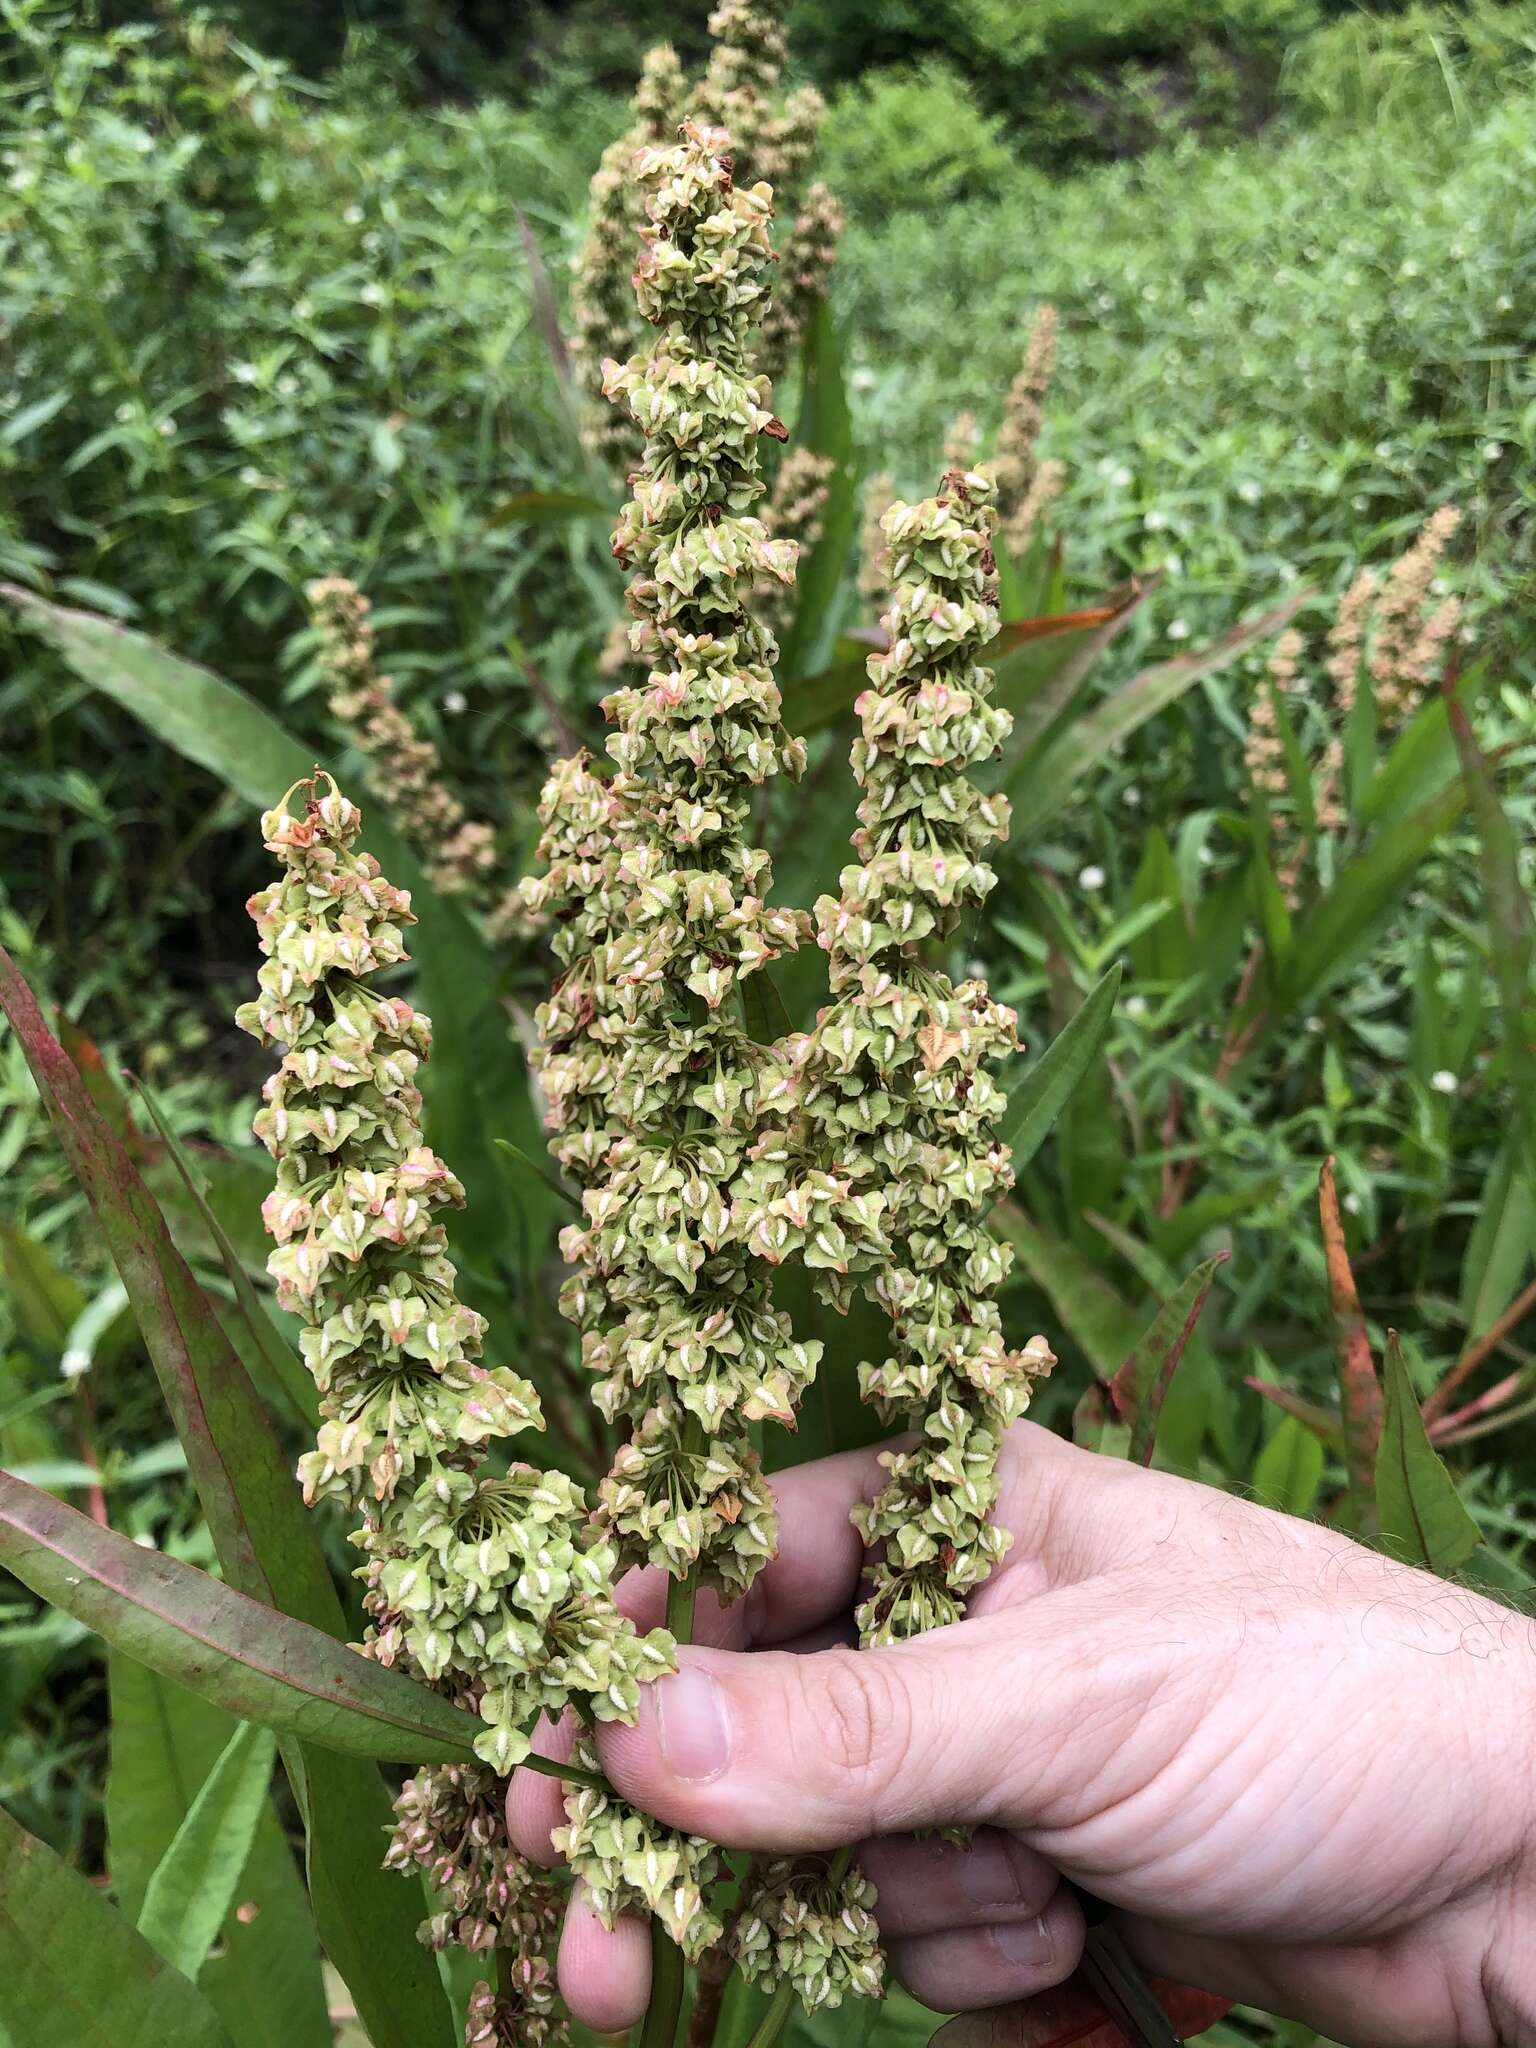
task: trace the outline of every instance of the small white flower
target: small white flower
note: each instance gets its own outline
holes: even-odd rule
[[[1508,295],[1500,294],[1496,301],[1496,310],[1502,313],[1511,311],[1513,307],[1513,300]]]
[[[1429,1084],[1432,1089],[1445,1095],[1454,1095],[1459,1087],[1457,1076],[1450,1070],[1441,1068],[1431,1075]]]
[[[125,424],[135,417],[137,409],[132,401],[124,401],[117,407],[114,415],[117,421]]]
[[[365,216],[362,206],[354,202],[346,207],[343,216],[344,222],[349,225],[359,225]]]
[[[1140,806],[1142,798],[1138,785],[1128,784],[1122,792],[1122,800],[1126,806],[1134,809]]]
[[[1115,467],[1109,473],[1111,482],[1118,488],[1122,489],[1129,488],[1133,482],[1133,472],[1129,467],[1122,464]]]
[[[1169,554],[1164,558],[1163,567],[1166,574],[1171,577],[1178,577],[1182,575],[1184,566],[1181,554],[1174,552]]]
[[[1144,523],[1148,531],[1162,531],[1168,526],[1168,515],[1159,509],[1155,508],[1147,513]]]
[[[231,373],[235,381],[244,384],[252,384],[257,381],[258,371],[255,365],[247,361],[240,361],[231,365]]]
[[[173,416],[167,416],[158,423],[158,430],[163,438],[173,438],[177,431],[177,422]]]
[[[853,389],[863,392],[873,388],[877,380],[875,371],[867,366],[859,366],[852,371],[849,381]]]
[[[1149,1006],[1146,997],[1136,992],[1127,998],[1124,1007],[1125,1013],[1128,1017],[1139,1020],[1147,1014]]]
[[[451,715],[460,715],[467,707],[467,697],[461,689],[453,688],[445,692],[442,699],[442,709]]]
[[[1352,1215],[1359,1215],[1362,1206],[1359,1194],[1354,1191],[1348,1191],[1342,1198],[1342,1207]]]
[[[294,303],[293,310],[295,317],[302,319],[306,319],[310,317],[313,311],[312,302],[306,297],[302,297]]]
[[[359,296],[361,302],[371,307],[378,307],[384,304],[386,296],[383,286],[376,282],[370,282],[362,287]]]
[[[1086,891],[1096,891],[1104,887],[1106,876],[1104,869],[1096,864],[1088,864],[1080,872],[1078,878],[1079,885]]]
[[[147,1531],[141,1531],[134,1536],[132,1540],[137,1547],[148,1550],[155,1550],[157,1545],[153,1534]]]
[[[275,388],[280,396],[289,397],[295,394],[299,387],[299,379],[291,372],[285,372],[276,379]]]
[[[1384,440],[1376,443],[1374,452],[1379,459],[1385,460],[1389,458],[1393,451],[1391,441]]]
[[[62,1378],[68,1381],[75,1381],[79,1379],[91,1369],[92,1359],[90,1352],[80,1347],[70,1347],[65,1349],[60,1359],[59,1369]]]
[[[1484,444],[1482,453],[1485,461],[1489,463],[1495,463],[1500,460],[1504,452],[1503,444],[1495,440],[1491,440]]]
[[[1172,621],[1167,629],[1167,637],[1172,640],[1182,640],[1188,638],[1191,630],[1188,621],[1181,616]]]
[[[1245,480],[1238,485],[1238,495],[1247,505],[1256,505],[1261,501],[1263,493],[1261,485],[1254,480]]]

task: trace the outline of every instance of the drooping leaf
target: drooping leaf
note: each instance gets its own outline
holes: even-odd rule
[[[1268,1507],[1297,1516],[1307,1516],[1313,1508],[1324,1470],[1324,1448],[1318,1437],[1290,1413],[1283,1415],[1255,1460],[1250,1481],[1256,1498]]]
[[[1389,1332],[1385,1364],[1385,1411],[1374,1476],[1381,1545],[1400,1559],[1446,1577],[1456,1573],[1482,1541],[1479,1527],[1461,1501],[1448,1468],[1431,1445],[1396,1332]]]
[[[1485,1179],[1479,1209],[1464,1252],[1459,1292],[1459,1309],[1468,1340],[1480,1338],[1515,1298],[1536,1245],[1536,1201],[1532,1178],[1526,1171],[1521,1133],[1509,1130]]]
[[[79,1285],[61,1268],[46,1244],[17,1225],[0,1225],[0,1267],[12,1312],[22,1333],[44,1358],[54,1360],[66,1346],[71,1327],[87,1304]]]
[[[303,1509],[286,1456],[237,1356],[171,1237],[147,1187],[103,1120],[76,1069],[47,1030],[28,987],[0,948],[0,1000],[31,1067],[63,1150],[89,1201],[130,1298],[191,1471],[225,1578],[251,1599],[340,1637],[346,1624],[313,1524]],[[390,1818],[390,1799],[373,1762],[330,1755],[313,1768],[304,1741],[289,1737],[280,1744],[285,1771],[305,1819],[309,1879],[322,1941],[349,1986],[378,2048],[448,2048],[452,2020],[434,1967],[414,1939],[421,1893],[381,1868],[377,1843]]]
[[[1108,1032],[1123,969],[1117,961],[1091,990],[1071,1020],[1053,1040],[1039,1060],[1009,1093],[1007,1108],[999,1120],[998,1136],[1012,1148],[1014,1171],[1019,1172],[1036,1154],[1072,1093],[1099,1054]]]
[[[232,2040],[206,1997],[152,1948],[118,1909],[0,1807],[0,2032],[13,2048],[178,2048],[233,2048]]]
[[[1328,1279],[1329,1317],[1336,1358],[1347,1469],[1356,1530],[1364,1537],[1374,1536],[1378,1527],[1374,1482],[1384,1403],[1348,1253],[1331,1158],[1324,1160],[1319,1182],[1319,1207]]]
[[[1231,1255],[1222,1250],[1196,1267],[1166,1300],[1109,1385],[1115,1412],[1130,1430],[1128,1455],[1132,1462],[1148,1464],[1154,1452],[1159,1414],[1174,1374],[1203,1309],[1216,1273]]]
[[[342,1753],[393,1762],[471,1761],[480,1723],[425,1686],[360,1656],[325,1633],[260,1603],[174,1557],[144,1548],[12,1475],[0,1471],[0,1562],[42,1598],[84,1624],[111,1645],[236,1716]]]
[[[179,1829],[150,1878],[138,1919],[139,1932],[188,1979],[195,1983],[235,1899],[267,1800],[277,1753],[272,1732],[253,1723],[239,1724],[198,1792]]]
[[[219,1951],[204,1966],[199,1982],[239,2048],[333,2048],[317,1936],[299,1870],[270,1800],[259,1815],[246,1865],[219,1935]],[[149,1879],[186,1817],[194,1799],[238,1724],[200,1698],[131,1659],[112,1651],[109,1656],[111,1754],[106,1784],[107,1859],[114,1896],[125,1915],[136,1921]]]
[[[1071,723],[1053,744],[1032,748],[1003,786],[1032,833],[1067,802],[1079,781],[1143,724],[1174,702],[1199,680],[1219,671],[1254,645],[1281,630],[1312,594],[1302,589],[1260,617],[1234,628],[1208,647],[1147,668]]]

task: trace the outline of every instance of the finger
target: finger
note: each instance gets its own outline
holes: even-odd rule
[[[724,1607],[710,1589],[701,1590],[695,1611],[693,1641],[733,1649],[781,1643],[827,1622],[853,1605],[864,1560],[863,1544],[850,1518],[853,1507],[873,1498],[887,1479],[877,1446],[819,1459],[774,1475],[770,1483],[777,1511],[779,1548],[741,1600]],[[629,1573],[619,1588],[619,1605],[642,1631],[664,1624],[669,1576],[656,1567]]]
[[[608,1725],[598,1735],[605,1767],[622,1795],[670,1823],[733,1847],[802,1851],[937,1825],[994,1823],[1029,1828],[1068,1819],[1071,1803],[1098,1782],[1132,1791],[1130,1739],[1177,1648],[1129,1620],[1118,1626],[1113,1606],[1085,1590],[1067,1590],[888,1649],[806,1654],[683,1649],[679,1672],[644,1688],[636,1726]]]
[[[558,1952],[558,1974],[561,1993],[575,2020],[597,2033],[620,2033],[642,2019],[649,1999],[651,1972],[649,1935],[645,1920],[630,1914],[621,1915],[612,1931],[605,1928],[590,1904],[585,1887],[578,1882],[568,1904]]]
[[[985,1828],[974,1831],[968,1846],[955,1845],[936,1837],[894,1837],[866,1842],[859,1851],[859,1862],[878,1892],[877,1918],[884,1937],[900,1939],[1001,1922],[1034,1921],[1043,1913],[1060,1884],[1059,1873],[1047,1859],[1005,1831]]]
[[[1061,1888],[1036,1917],[984,1927],[927,1934],[895,1942],[888,1951],[891,1969],[908,1991],[922,2003],[942,2013],[971,2010],[1020,2000],[1063,1982],[1077,1966],[1082,1954],[1085,1930],[1081,1909],[1070,1893]]]
[[[552,1831],[565,1823],[563,1782],[522,1766],[514,1770],[507,1786],[506,1809],[508,1833],[514,1847],[524,1856],[548,1867],[561,1861],[550,1840]],[[567,1712],[556,1725],[541,1717],[532,1734],[535,1753],[563,1762],[570,1759],[578,1733],[574,1716]]]

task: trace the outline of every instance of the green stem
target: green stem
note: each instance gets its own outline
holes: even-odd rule
[[[665,1614],[666,1627],[678,1643],[687,1643],[691,1637],[698,1590],[697,1573],[690,1571],[683,1579],[669,1579]]]
[[[779,1985],[760,2023],[750,2038],[747,2048],[771,2048],[778,2040],[795,2006],[796,1998],[793,1983],[787,1980]]]
[[[651,1950],[652,1972],[651,1993],[638,2048],[673,2048],[684,1988],[684,1970],[682,1952],[666,1933],[659,1920],[653,1916],[651,1923]]]
[[[612,1790],[603,1774],[569,1762],[562,1762],[537,1754],[529,1754],[519,1766],[559,1780],[576,1782],[610,1794]]]

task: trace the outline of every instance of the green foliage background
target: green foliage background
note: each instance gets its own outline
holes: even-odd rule
[[[1357,820],[1384,858],[1409,847],[1402,881],[1321,975],[1276,989],[1271,1034],[1234,1075],[1214,1071],[1254,905],[1241,757],[1263,646],[1205,676],[1093,766],[1064,809],[1020,825],[994,906],[969,941],[1038,1052],[1114,962],[1126,970],[1111,1039],[1025,1178],[1015,1325],[1058,1332],[1064,1362],[1042,1412],[1062,1427],[1093,1375],[1110,1375],[1197,1258],[1233,1253],[1175,1383],[1158,1453],[1176,1466],[1310,1510],[1340,1490],[1340,1458],[1243,1385],[1254,1377],[1326,1403],[1335,1374],[1313,1206],[1319,1160],[1334,1153],[1370,1328],[1404,1332],[1403,1383],[1422,1395],[1527,1285],[1536,1215],[1518,1029],[1519,893],[1532,883],[1532,502],[1536,492],[1536,256],[1526,222],[1536,160],[1536,8],[1518,2],[1360,9],[1308,0],[1038,1],[801,0],[790,16],[795,61],[830,97],[822,167],[851,215],[833,295],[855,466],[927,490],[947,422],[965,405],[990,429],[1039,303],[1060,308],[1063,346],[1043,445],[1067,464],[1057,609],[1160,570],[1163,579],[1094,670],[1099,694],[1304,588],[1336,594],[1361,562],[1389,560],[1437,502],[1464,508],[1455,564],[1479,742],[1493,760],[1508,838],[1492,870],[1487,814],[1449,806],[1410,848],[1414,804],[1379,795]],[[596,740],[597,654],[620,605],[601,502],[546,346],[543,272],[562,308],[591,166],[617,128],[641,49],[663,32],[698,57],[706,7],[500,6],[409,0],[310,10],[253,0],[212,13],[0,0],[0,574],[127,625],[227,678],[282,720],[298,756],[333,749],[300,593],[307,577],[341,571],[364,584],[398,689],[515,872],[525,861],[541,764],[563,723]],[[245,1139],[258,1070],[227,1024],[254,971],[243,897],[265,877],[246,788],[182,759],[0,606],[0,935],[71,1020],[156,1087],[172,1128],[194,1139],[212,1203],[253,1267],[263,1169]],[[0,1037],[0,1456],[66,1496],[103,1484],[115,1526],[202,1565],[213,1553],[122,1298],[8,1037]],[[0,1585],[0,1801],[84,1870],[103,1867],[107,1681],[88,1638]],[[561,1337],[488,1138],[534,1143],[527,1101],[476,1096],[498,1020],[475,935],[448,918],[420,950],[447,1003],[431,1106],[451,1161],[481,1165],[466,1283],[507,1346],[550,1355]],[[1530,1365],[1518,1326],[1489,1367],[1525,1388],[1506,1427],[1457,1453],[1486,1577],[1519,1586],[1536,1516],[1528,1480]],[[785,846],[825,886],[847,821],[823,777]],[[1165,1216],[1165,1174],[1199,1153],[1199,1197]],[[205,1770],[227,1734],[176,1702]],[[543,493],[594,499],[596,516],[539,517]],[[202,1271],[218,1265],[195,1217],[178,1225]],[[266,1840],[275,1913],[299,1910]],[[850,1424],[829,1400],[804,1449]],[[1256,2018],[1226,2038],[1299,2040]],[[532,995],[540,968],[525,960],[502,992]],[[484,983],[485,1005],[455,1017],[453,991]],[[83,1402],[59,1369],[88,1361]],[[1162,1135],[1176,1089],[1183,1135]]]

